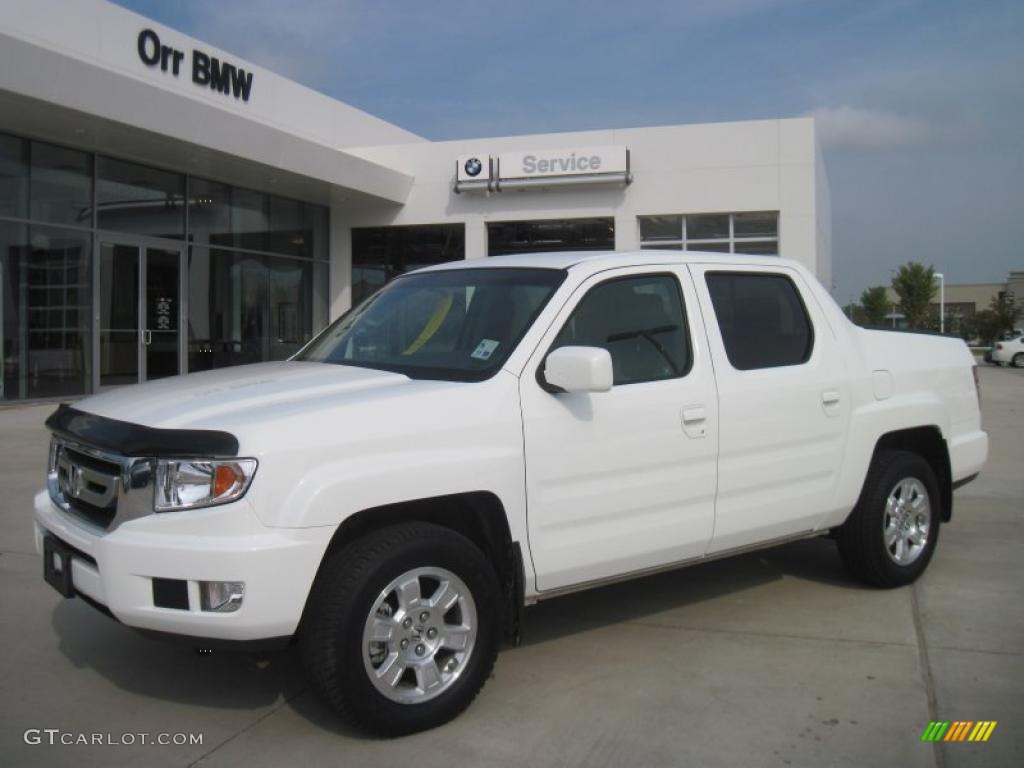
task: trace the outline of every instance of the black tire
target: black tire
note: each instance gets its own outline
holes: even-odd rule
[[[1013,357],[1012,362],[1013,366],[1017,368],[1024,368],[1024,353],[1018,353]]]
[[[344,545],[327,557],[317,576],[305,612],[299,640],[302,659],[313,690],[348,722],[369,733],[381,736],[398,736],[436,727],[456,717],[471,703],[491,673],[500,642],[501,592],[493,566],[470,540],[448,528],[426,523],[415,522],[388,526]],[[383,695],[371,680],[363,634],[371,613],[380,601],[382,591],[400,577],[420,569],[443,569],[455,575],[470,592],[476,616],[475,640],[457,675],[442,692],[425,701],[397,702]],[[411,679],[399,682],[416,697],[415,670],[410,670]],[[391,639],[385,646],[398,652],[397,640]],[[422,626],[408,631],[426,635]]]
[[[926,568],[934,553],[938,538],[941,516],[941,498],[936,477],[929,464],[917,454],[906,451],[878,451],[873,459],[858,503],[846,521],[837,531],[836,539],[843,562],[854,576],[869,585],[881,588],[893,588],[908,584],[916,580]],[[904,478],[916,480],[926,490],[930,518],[926,537],[916,558],[906,564],[897,562],[891,548],[886,545],[884,529],[887,519],[887,501]]]

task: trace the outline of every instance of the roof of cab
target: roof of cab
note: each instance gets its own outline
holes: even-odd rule
[[[570,269],[581,266],[595,271],[609,268],[665,264],[679,264],[690,263],[753,266],[794,266],[794,262],[774,256],[755,256],[694,251],[656,250],[644,250],[632,251],[568,251],[505,255],[479,259],[452,261],[423,268],[414,271],[423,272],[473,268],[533,268]]]

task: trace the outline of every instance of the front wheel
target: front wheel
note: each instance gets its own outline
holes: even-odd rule
[[[841,557],[848,568],[856,577],[873,586],[888,588],[901,586],[915,581],[928,565],[937,544],[940,520],[940,495],[936,479],[930,465],[919,455],[905,451],[880,451],[874,456],[860,500],[844,524],[838,531],[836,538]]]
[[[1020,368],[1024,368],[1024,353],[1017,353],[1013,358],[1012,362],[1014,367]]]
[[[491,673],[500,640],[500,589],[492,566],[472,542],[452,530],[423,522],[389,526],[348,544],[327,557],[313,588],[300,638],[303,661],[313,689],[343,717],[364,730],[383,736],[397,736],[437,726],[455,717],[469,705]]]

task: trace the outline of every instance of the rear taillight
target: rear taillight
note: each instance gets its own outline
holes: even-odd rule
[[[996,343],[994,348],[996,349],[994,350],[1001,350],[1004,348],[1002,343]]]
[[[981,404],[980,397],[980,380],[978,370],[978,368],[975,364],[972,368],[972,371],[976,392],[979,408]]]

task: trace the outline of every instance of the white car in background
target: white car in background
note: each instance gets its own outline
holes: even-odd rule
[[[1009,364],[1019,368],[1024,368],[1024,335],[1019,335],[1009,339],[996,342],[993,346],[991,354],[992,362],[1005,366]]]

